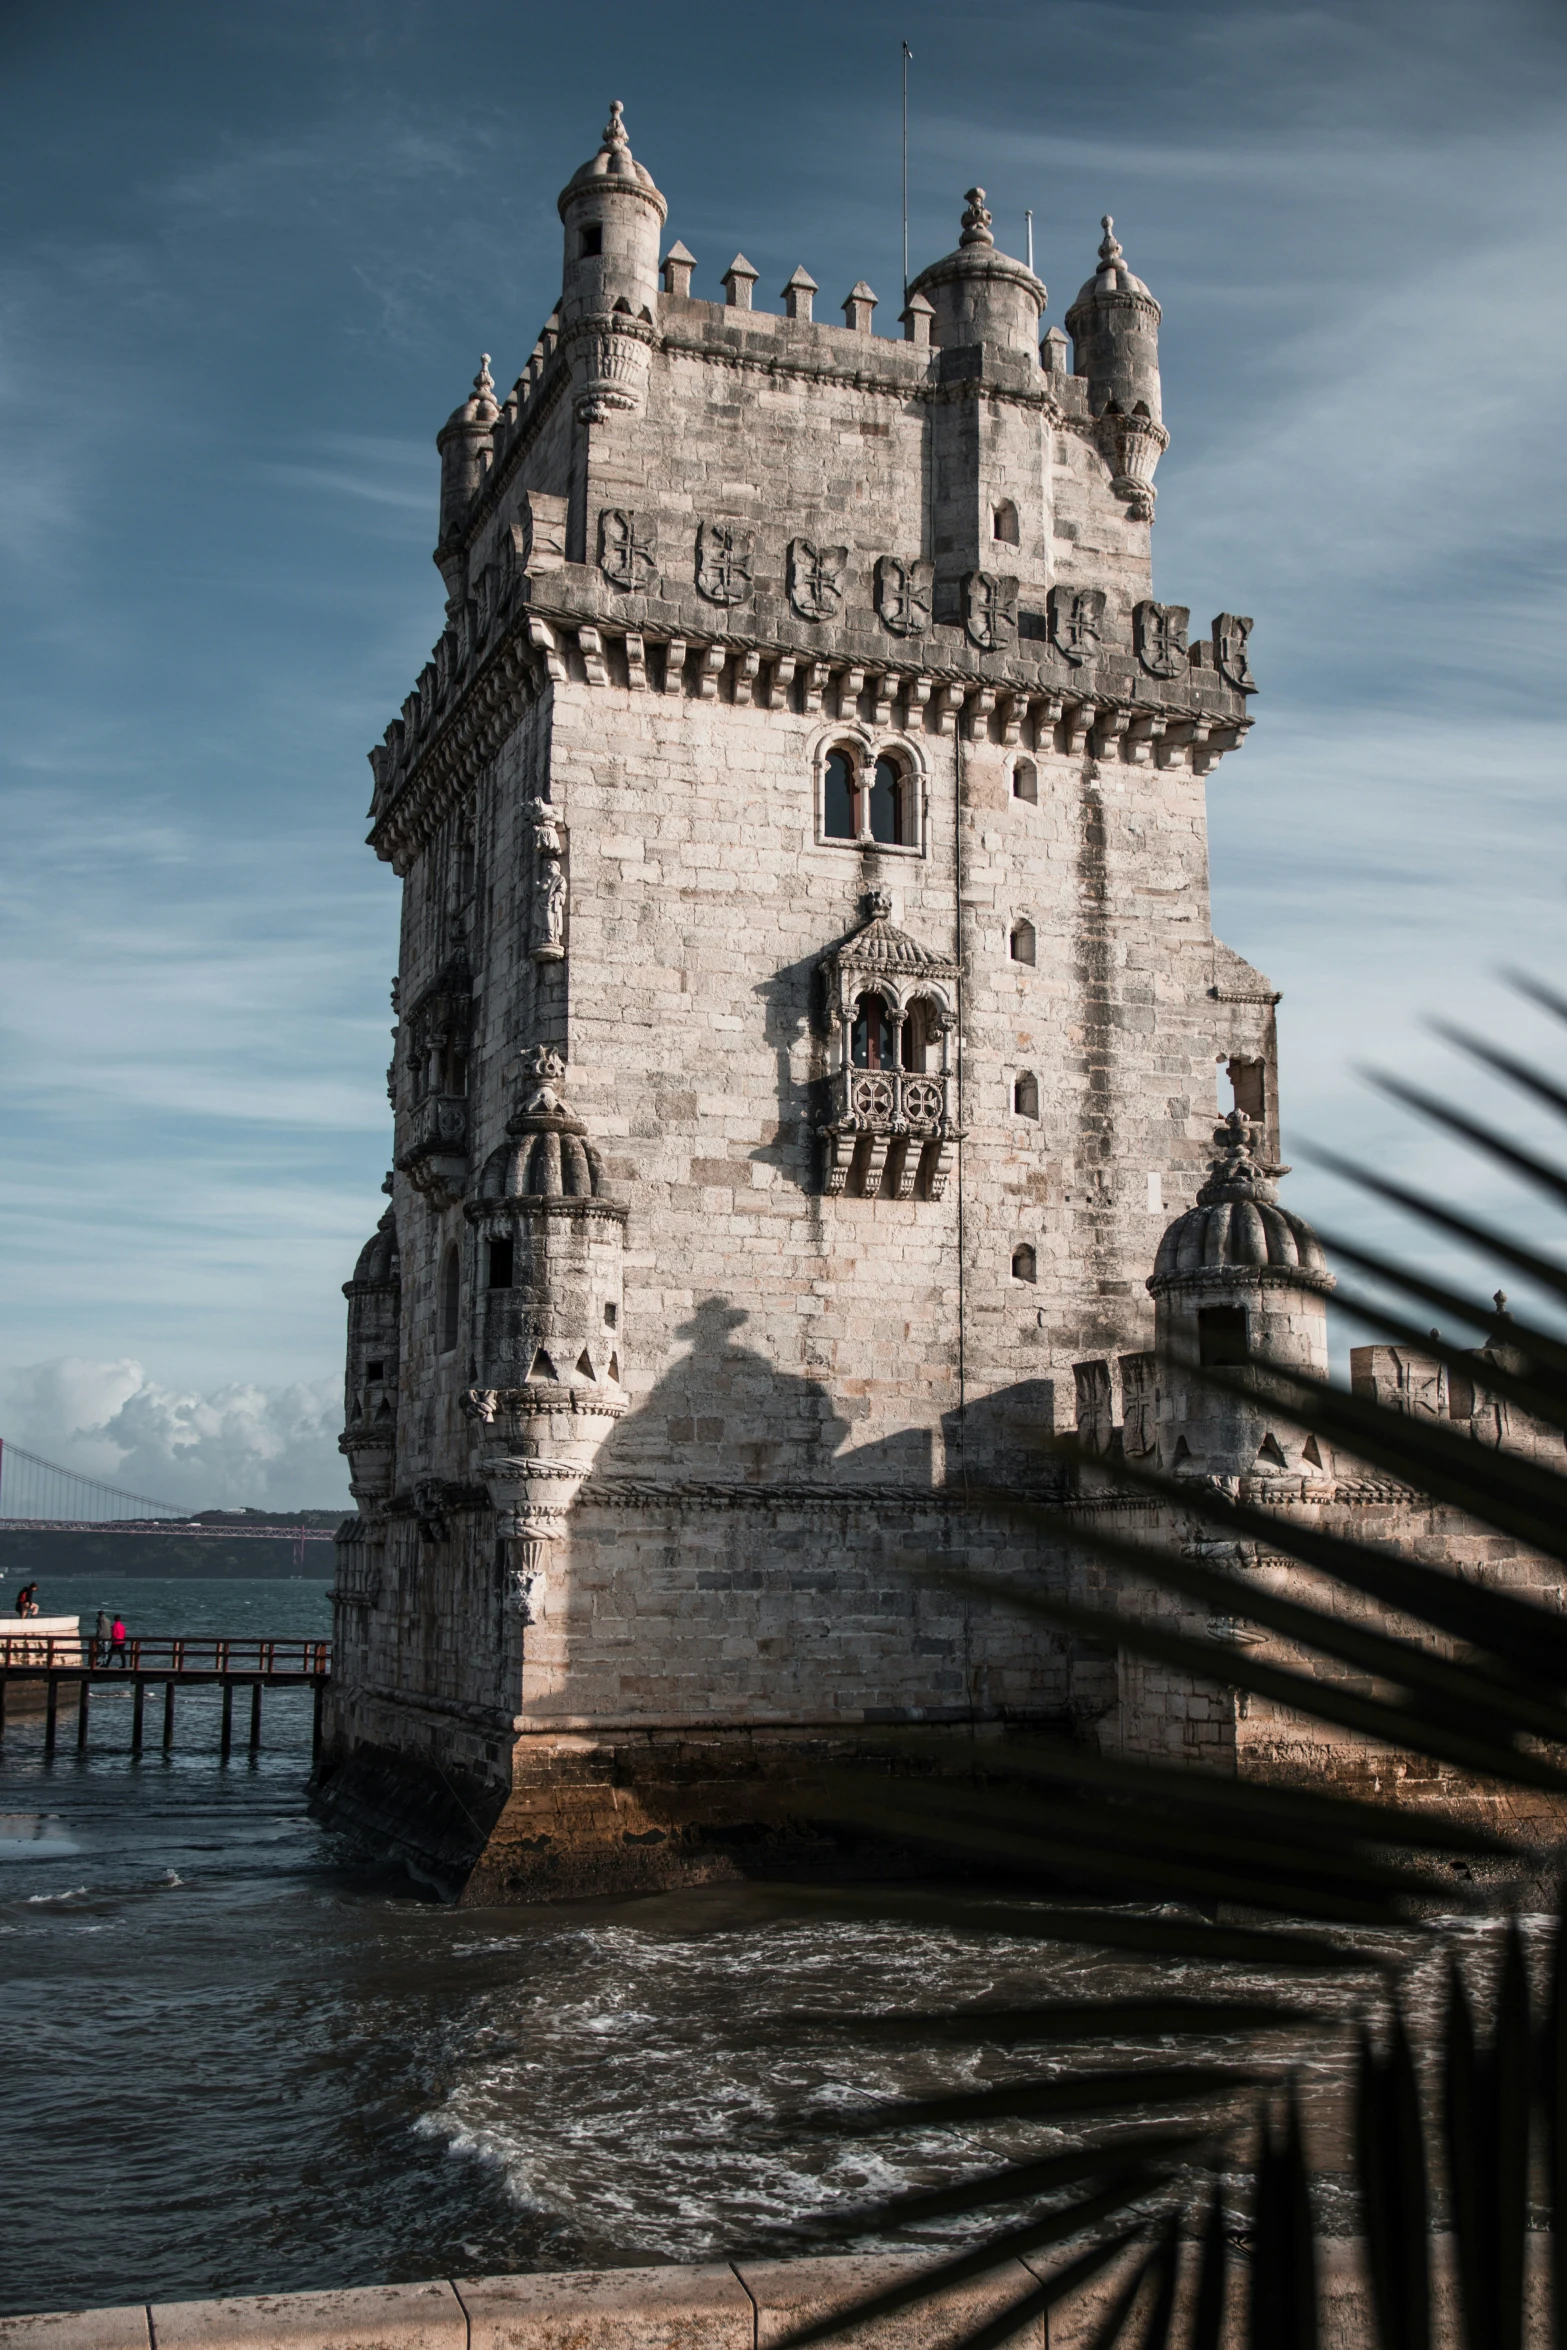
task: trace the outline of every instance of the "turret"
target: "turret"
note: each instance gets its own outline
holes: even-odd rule
[[[1215,1132],[1216,1154],[1195,1206],[1171,1222],[1161,1241],[1148,1288],[1155,1300],[1156,1432],[1159,1463],[1167,1471],[1209,1477],[1321,1482],[1325,1466],[1283,1416],[1260,1395],[1215,1391],[1191,1376],[1192,1366],[1237,1370],[1271,1364],[1325,1380],[1328,1372],[1326,1299],[1334,1285],[1316,1235],[1303,1220],[1278,1204],[1274,1178],[1289,1171],[1256,1158],[1251,1120],[1235,1110]]]
[[[625,129],[621,101],[615,100],[600,150],[575,173],[557,203],[564,228],[563,288],[559,307],[561,338],[572,358],[574,407],[579,421],[593,423],[616,411],[638,411],[642,404],[659,297],[659,242],[668,207],[646,169],[634,161]]]
[[[1105,216],[1096,274],[1083,285],[1065,320],[1074,345],[1073,373],[1088,380],[1090,410],[1100,422],[1100,446],[1115,475],[1112,487],[1146,518],[1151,517],[1154,496],[1152,476],[1169,439],[1162,425],[1158,343],[1161,308],[1144,283],[1129,270],[1110,215]]]
[[[1035,361],[1039,318],[1047,301],[1046,288],[1027,266],[997,250],[983,188],[973,187],[967,193],[958,249],[921,271],[909,287],[910,298],[925,296],[932,306],[931,339],[936,346],[949,349],[982,344]]]
[[[627,1401],[622,1384],[622,1269],[627,1208],[604,1194],[600,1160],[583,1123],[554,1089],[564,1067],[554,1051],[539,1046],[527,1058],[523,1106],[508,1121],[505,1141],[488,1157],[465,1211],[472,1234],[473,1357],[478,1380],[462,1404],[478,1431],[477,1470],[496,1510],[525,1612],[585,1474]]]
[[[441,483],[438,543],[433,556],[447,586],[449,603],[463,592],[463,563],[457,545],[466,517],[493,455],[493,430],[499,411],[494,396],[489,354],[485,353],[468,398],[451,414],[435,442],[441,458]]]
[[[390,1494],[394,1481],[397,1414],[400,1305],[400,1262],[393,1211],[389,1207],[358,1258],[352,1279],[342,1287],[349,1304],[345,1394],[345,1428],[338,1445],[350,1464],[350,1489],[363,1517]]]

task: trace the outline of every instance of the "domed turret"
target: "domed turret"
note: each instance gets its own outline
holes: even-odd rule
[[[982,344],[1036,358],[1038,320],[1048,301],[1045,286],[1026,265],[997,250],[982,187],[968,190],[958,249],[924,269],[910,284],[909,298],[926,297],[932,305],[931,341],[943,348]]]
[[[659,295],[659,243],[668,207],[648,171],[634,160],[624,125],[622,102],[615,100],[599,151],[576,172],[558,199],[564,230],[563,288],[559,308],[562,341],[572,355],[575,411],[580,422],[592,423],[618,411],[641,409]]]
[[[442,459],[439,531],[435,559],[447,584],[449,596],[456,593],[460,568],[452,562],[452,550],[493,454],[493,430],[499,411],[494,395],[489,354],[484,353],[470,393],[443,425],[435,443]]]
[[[1153,511],[1153,473],[1169,439],[1162,425],[1158,341],[1161,307],[1142,280],[1131,271],[1114,231],[1113,216],[1105,215],[1096,272],[1081,289],[1065,320],[1074,345],[1074,373],[1088,380],[1090,410],[1101,423],[1101,449],[1114,470],[1113,489],[1146,518]]]
[[[1235,1110],[1215,1132],[1216,1155],[1195,1206],[1171,1222],[1161,1241],[1147,1286],[1155,1300],[1159,1452],[1164,1468],[1206,1476],[1321,1479],[1324,1464],[1304,1449],[1299,1435],[1268,1403],[1247,1394],[1212,1391],[1190,1376],[1192,1366],[1237,1369],[1272,1364],[1325,1379],[1327,1375],[1326,1296],[1334,1286],[1317,1236],[1303,1219],[1278,1204],[1274,1178],[1289,1170],[1265,1165],[1255,1155],[1252,1122]]]
[[[507,1125],[508,1140],[493,1152],[481,1172],[475,1204],[521,1200],[599,1197],[601,1190],[602,1164],[582,1122],[548,1085],[542,1085]]]
[[[358,1257],[353,1277],[342,1290],[349,1303],[345,1395],[345,1428],[338,1445],[350,1462],[350,1490],[364,1516],[390,1492],[393,1481],[396,1437],[400,1308],[400,1261],[394,1213],[389,1207]]]

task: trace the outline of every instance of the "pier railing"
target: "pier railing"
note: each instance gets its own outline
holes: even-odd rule
[[[246,1639],[223,1636],[130,1636],[122,1643],[81,1636],[72,1622],[69,1630],[53,1628],[46,1618],[30,1625],[25,1632],[0,1631],[0,1668],[40,1673],[120,1670],[145,1673],[159,1679],[189,1675],[312,1679],[330,1672],[330,1642],[323,1640]]]

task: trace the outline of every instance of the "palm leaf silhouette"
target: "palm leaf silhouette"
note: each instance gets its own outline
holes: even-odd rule
[[[800,2119],[798,2127],[854,2139],[1005,2120],[1077,2138],[940,2188],[889,2197],[825,2223],[840,2240],[961,2220],[989,2230],[889,2289],[782,2339],[793,2350],[903,2309],[1021,2255],[1054,2257],[1038,2288],[949,2350],[992,2350],[1063,2299],[1093,2293],[1093,2348],[1315,2350],[1319,2257],[1295,2068],[1323,2042],[1323,2010],[1297,1991],[1341,1977],[1343,2040],[1353,2083],[1353,2171],[1378,2350],[1430,2350],[1439,2298],[1431,2223],[1444,2207],[1464,2350],[1519,2350],[1527,2335],[1530,2164],[1545,2183],[1553,2340],[1567,2350],[1567,1921],[1552,1926],[1544,2000],[1533,1993],[1516,1904],[1550,1870],[1567,1799],[1567,1617],[1536,1601],[1187,1478],[1121,1462],[1077,1465],[1087,1489],[1171,1506],[1212,1538],[1193,1555],[1115,1530],[1090,1508],[1072,1514],[1070,1542],[1106,1568],[1111,1604],[1042,1578],[1031,1587],[924,1559],[909,1571],[1063,1632],[1250,1695],[1489,1788],[1528,1830],[1312,1788],[1248,1781],[1042,1738],[1000,1748],[959,1779],[914,1735],[884,1770],[830,1774],[813,1792],[812,1811],[1020,1881],[1017,1895],[939,1888],[798,1893],[818,1914],[905,1921],[1114,1954],[1140,1976],[1122,1996],[791,2019],[796,2029],[1003,2054],[1004,2078]],[[1337,1238],[1328,1245],[1371,1286],[1343,1303],[1397,1346],[1418,1347],[1533,1424],[1533,1447],[1509,1450],[1266,1360],[1185,1373],[1213,1392],[1260,1399],[1389,1490],[1427,1498],[1567,1569],[1567,1339],[1455,1281]],[[1318,1161],[1408,1216],[1567,1303],[1567,1271],[1533,1244],[1330,1153]],[[1505,1131],[1396,1077],[1383,1090],[1563,1208],[1567,1173]],[[1448,1041],[1535,1106],[1567,1122],[1567,1090],[1486,1040],[1448,1029]],[[1061,1511],[1011,1491],[975,1491],[972,1503],[1060,1553]],[[1403,1982],[1447,1944],[1441,2023],[1419,2044]],[[1281,1593],[1230,1563],[1243,1544],[1287,1555],[1306,1575]],[[1526,977],[1519,991],[1567,1025],[1567,1001]],[[1421,1326],[1430,1310],[1483,1340],[1483,1352]],[[1457,1911],[1494,1929],[1476,1945],[1440,1922]],[[1195,1962],[1219,1985],[1193,1997],[1183,1975]],[[1220,1647],[1210,1624],[1250,1627]]]

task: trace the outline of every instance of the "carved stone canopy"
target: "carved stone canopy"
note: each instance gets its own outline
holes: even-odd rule
[[[953,989],[960,976],[960,965],[930,949],[891,921],[891,898],[880,890],[867,893],[863,902],[866,917],[853,933],[823,958],[822,966],[830,1007],[847,1019],[859,995],[870,990],[881,993],[894,1011],[902,1011],[914,996],[932,997],[943,1014],[950,1015]]]
[[[538,1084],[525,1094],[523,1105],[507,1122],[508,1141],[491,1153],[483,1168],[473,1201],[474,1209],[523,1199],[598,1198],[602,1197],[602,1163],[583,1122],[548,1083]]]

